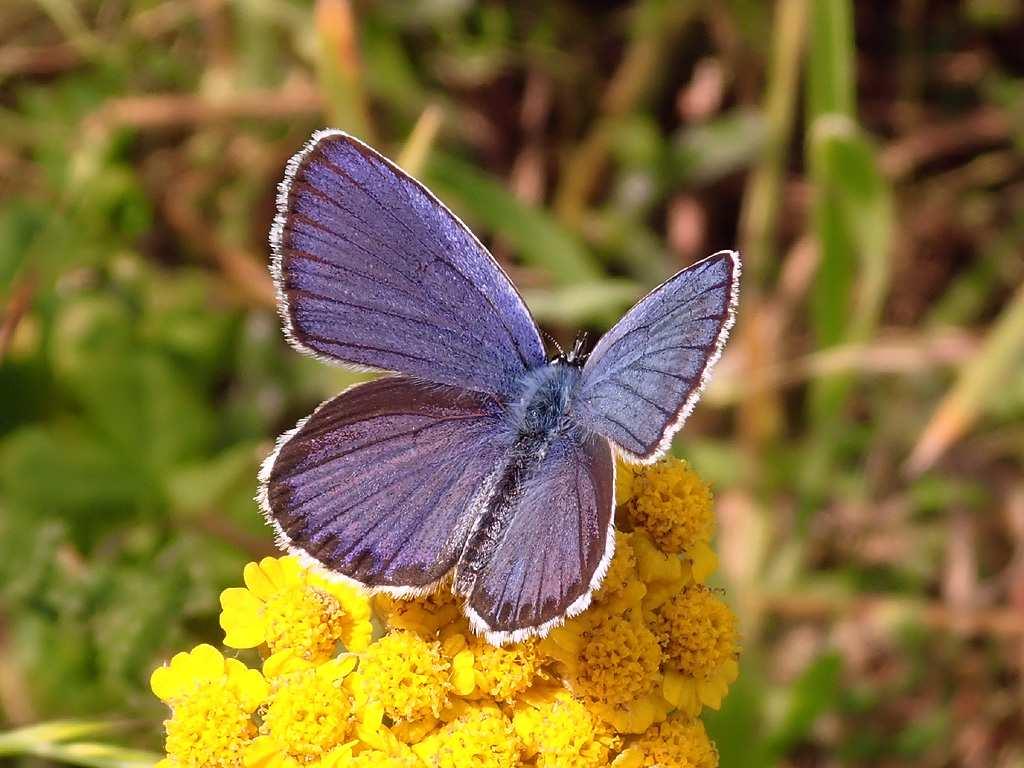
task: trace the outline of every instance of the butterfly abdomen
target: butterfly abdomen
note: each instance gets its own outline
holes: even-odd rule
[[[488,500],[468,537],[456,567],[454,589],[459,594],[468,595],[472,588],[476,577],[488,564],[509,526],[524,484],[539,464],[542,445],[528,445],[524,440],[513,446],[508,463],[499,471],[498,479]]]

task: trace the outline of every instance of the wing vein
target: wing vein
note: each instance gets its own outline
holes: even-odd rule
[[[404,220],[400,218],[388,207],[384,206],[382,202],[360,182],[343,169],[324,157],[323,162],[333,168],[340,174],[347,178],[371,200],[376,204],[379,209],[397,223],[419,242],[424,249],[432,255],[434,261],[446,266],[482,297],[490,307],[495,317],[511,342],[516,353],[523,365],[524,369],[529,369],[533,366],[527,359],[522,350],[518,339],[509,327],[503,314],[494,303],[491,297],[477,290],[477,285],[453,263],[447,260],[423,240]]]

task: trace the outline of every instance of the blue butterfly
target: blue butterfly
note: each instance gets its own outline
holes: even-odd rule
[[[650,463],[662,456],[696,403],[734,322],[740,271],[739,254],[724,250],[674,275],[637,303],[599,342],[584,362],[575,352],[548,361],[537,325],[510,279],[472,232],[422,185],[366,145],[340,131],[319,131],[287,165],[271,233],[272,267],[286,336],[295,348],[327,362],[391,374],[350,388],[322,405],[281,438],[260,472],[260,503],[282,546],[306,561],[372,589],[399,596],[421,595],[450,582],[475,630],[497,644],[545,635],[553,626],[585,609],[607,570],[614,551],[615,452],[629,462]]]

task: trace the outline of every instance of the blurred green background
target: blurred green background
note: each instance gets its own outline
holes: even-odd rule
[[[116,740],[158,750],[163,710],[146,690],[149,671],[174,650],[217,637],[217,598],[247,560],[273,550],[253,500],[257,467],[275,437],[351,377],[294,354],[281,339],[265,265],[274,191],[286,160],[314,129],[329,124],[355,133],[412,169],[489,242],[550,334],[570,343],[579,327],[599,332],[658,280],[716,249],[738,247],[746,259],[738,327],[703,403],[674,445],[717,488],[722,585],[743,624],[742,674],[721,712],[706,716],[726,766],[1024,766],[1024,11],[1016,0],[853,0],[561,2],[214,0],[5,0],[0,15],[0,730],[71,716],[127,719]],[[8,764],[35,765],[42,759],[7,757]]]

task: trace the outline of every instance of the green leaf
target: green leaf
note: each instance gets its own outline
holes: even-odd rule
[[[761,113],[748,109],[737,109],[705,124],[689,128],[678,135],[672,148],[670,160],[674,176],[685,183],[697,185],[710,183],[751,164],[769,138],[767,122]]]
[[[837,115],[826,115],[817,119],[811,127],[810,154],[812,174],[819,196],[816,206],[816,229],[821,257],[814,301],[814,316],[820,345],[828,346],[844,341],[864,341],[869,337],[878,321],[888,287],[891,268],[889,250],[892,231],[892,203],[889,185],[879,170],[873,145],[851,120]],[[854,293],[856,277],[860,281]]]
[[[66,304],[56,323],[57,344],[53,348],[54,365],[69,393],[81,405],[83,420],[122,460],[125,470],[153,476],[204,449],[209,443],[213,432],[212,415],[195,380],[168,356],[149,346],[138,334],[138,322],[129,308],[120,302],[103,298],[88,298]]]
[[[811,320],[820,349],[849,341],[868,341],[873,334],[887,293],[891,267],[889,250],[892,224],[891,191],[878,166],[874,148],[855,123],[856,67],[851,3],[847,0],[812,0],[809,58],[807,63],[809,128],[806,152],[815,198],[812,220],[818,255],[818,269],[811,297]],[[843,410],[854,382],[849,375],[836,375],[814,381],[809,401],[814,429],[806,443],[807,457],[801,479],[805,500],[801,518],[815,505],[831,479],[831,468],[843,430]]]
[[[765,704],[764,697],[769,685],[761,673],[762,664],[756,655],[756,649],[753,654],[744,653],[740,661],[741,671],[737,680],[731,686],[720,710],[705,709],[701,715],[709,734],[715,743],[719,756],[719,768],[769,768],[775,764],[768,756],[763,724]]]
[[[99,721],[85,721],[77,720],[42,723],[11,731],[0,733],[0,757],[24,755],[90,768],[151,768],[163,757],[157,754],[113,745],[79,740],[85,737],[104,734],[119,726],[114,723]]]
[[[519,200],[499,181],[479,171],[476,167],[448,154],[434,153],[428,162],[425,177],[428,186],[455,209],[466,214],[467,218],[507,240],[527,265],[543,269],[557,284],[564,285],[599,279],[600,273],[591,257],[578,240],[546,213]]]
[[[0,447],[0,485],[15,516],[32,516],[36,519],[57,518],[64,520],[71,526],[77,540],[86,545],[100,535],[135,515],[139,510],[141,501],[151,496],[152,488],[142,475],[128,470],[120,456],[97,438],[73,424],[55,425],[24,428],[8,438]]]
[[[793,746],[808,737],[817,719],[824,713],[836,707],[839,699],[839,683],[843,660],[836,654],[829,653],[816,659],[790,688],[788,705],[782,720],[769,742],[769,753],[781,758]]]
[[[808,109],[812,118],[825,114],[833,113],[853,117],[856,99],[855,84],[856,66],[853,27],[853,10],[851,0],[811,0],[811,25],[808,38],[810,46],[808,68]]]
[[[577,327],[592,325],[604,327],[615,321],[643,292],[641,286],[634,281],[607,279],[551,289],[532,289],[524,292],[527,304],[538,321]]]
[[[112,721],[76,720],[58,720],[26,726],[13,731],[0,732],[0,754],[10,749],[22,748],[26,745],[44,742],[59,743],[108,734],[120,727],[118,723]]]

